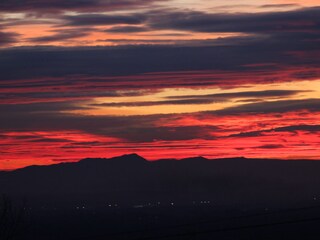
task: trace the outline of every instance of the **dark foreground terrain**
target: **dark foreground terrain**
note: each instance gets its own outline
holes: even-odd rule
[[[0,205],[0,239],[42,240],[59,239],[65,240],[96,239],[271,239],[320,239],[320,161],[284,161],[238,158],[232,159],[208,160],[201,157],[181,160],[164,160],[149,162],[137,155],[132,154],[110,159],[86,159],[76,163],[69,163],[50,166],[34,166],[10,172],[0,172],[0,188],[3,195],[7,196],[14,211],[3,214],[4,204]],[[7,223],[13,219],[18,219],[17,228]],[[6,236],[2,233],[10,228],[14,234]]]
[[[186,207],[179,206],[175,207],[168,206],[166,207],[153,207],[124,209],[119,208],[100,210],[89,209],[75,210],[33,210],[28,212],[26,228],[22,229],[14,239],[38,240],[49,239],[71,239],[69,240],[101,239],[218,239],[319,239],[320,233],[320,207],[315,206],[301,209],[301,208],[283,210],[275,210],[239,211],[235,210],[227,211],[222,211],[213,207],[204,206]]]

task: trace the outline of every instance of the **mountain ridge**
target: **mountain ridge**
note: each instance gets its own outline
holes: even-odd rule
[[[320,161],[290,161],[235,158],[212,160],[201,157],[188,158],[180,160],[170,160],[148,161],[135,153],[107,159],[84,159],[78,162],[70,163],[63,163],[46,166],[34,166],[0,174],[0,194],[26,198],[33,202],[49,203],[53,201],[56,205],[59,201],[63,205],[67,202],[91,201],[96,202],[115,202],[127,205],[144,202],[168,202],[172,201],[190,204],[194,201],[210,200],[220,206],[231,207],[237,205],[256,206],[274,205],[279,206],[302,202],[313,201],[314,196],[320,196],[320,175]]]
[[[167,158],[163,159],[149,160],[135,153],[131,153],[129,154],[125,154],[108,158],[93,158],[89,157],[78,160],[80,161],[70,162],[64,162],[46,165],[32,165],[21,168],[14,169],[9,171],[1,171],[0,169],[0,174],[13,172],[30,169],[35,168],[43,168],[63,166],[68,165],[88,163],[111,161],[120,161],[128,163],[135,161],[136,163],[138,162],[153,163],[161,161],[161,162],[166,161],[180,161],[178,162],[185,161],[286,161],[291,162],[308,161],[312,162],[318,160],[300,159],[280,159],[266,158],[268,159],[260,158],[249,158],[241,156],[236,157],[220,158],[208,158],[201,156],[190,157],[178,159],[179,158]]]

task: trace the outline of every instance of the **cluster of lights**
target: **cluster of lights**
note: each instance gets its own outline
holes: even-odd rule
[[[199,201],[201,202],[197,202],[201,204],[210,204],[212,202],[208,201]],[[193,201],[193,204],[197,204],[197,203],[196,201]]]

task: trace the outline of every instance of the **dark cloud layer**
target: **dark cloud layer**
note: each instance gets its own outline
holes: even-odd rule
[[[140,14],[141,15],[115,15],[95,14],[79,14],[81,15],[67,16],[66,16],[62,18],[66,21],[65,25],[70,26],[94,26],[105,25],[124,24],[139,24],[143,22],[145,18],[145,16]]]
[[[308,33],[319,31],[320,21],[318,17],[320,12],[320,7],[313,7],[311,8],[302,8],[289,11],[254,13],[212,13],[187,10],[182,11],[163,9],[165,10],[145,11],[143,14],[129,13],[125,15],[109,14],[84,14],[64,16],[60,16],[60,20],[65,21],[64,25],[71,26],[86,26],[91,25],[96,26],[100,25],[123,24],[133,25],[140,24],[145,24],[140,28],[127,28],[127,26],[115,26],[114,30],[122,32],[146,29],[155,30],[172,30],[213,33],[234,33],[265,34],[269,35],[299,32]]]
[[[176,12],[160,14],[160,16],[155,15],[154,19],[152,19],[150,25],[155,28],[184,30],[200,32],[233,32],[256,33],[264,33],[283,32],[300,31],[305,32],[310,31],[319,30],[320,22],[319,18],[320,8],[315,7],[313,8],[308,8],[284,12],[251,13],[224,13],[220,14],[199,12],[190,12],[186,11],[182,12]]]
[[[294,125],[290,126],[280,127],[277,128],[267,129],[256,131],[251,131],[238,134],[235,134],[229,136],[231,137],[254,137],[261,136],[266,133],[279,132],[291,132],[293,133],[297,131],[317,132],[320,132],[320,125]]]
[[[320,74],[313,69],[319,69],[320,63],[319,59],[320,50],[319,45],[320,37],[319,8],[309,8],[291,11],[270,13],[212,14],[200,12],[167,12],[163,11],[140,15],[125,15],[83,14],[75,16],[64,16],[64,21],[75,28],[62,29],[51,36],[38,37],[30,40],[40,43],[71,39],[89,34],[91,28],[84,28],[79,26],[102,25],[120,23],[130,24],[133,26],[114,26],[106,31],[125,31],[129,32],[142,31],[146,28],[151,29],[174,29],[201,32],[235,32],[248,33],[252,35],[199,41],[187,41],[181,45],[175,46],[127,46],[114,48],[110,47],[72,48],[20,48],[1,50],[0,62],[1,80],[45,78],[50,77],[64,77],[72,75],[98,76],[131,75],[155,72],[188,71],[236,71],[240,76],[244,70],[248,76],[260,70],[263,75],[267,72],[283,71],[283,67],[299,69],[304,69],[300,74],[296,73],[292,78],[316,78]],[[5,34],[1,41],[5,44],[15,40],[13,35]],[[146,43],[159,41],[163,44],[169,43],[162,40],[153,39]],[[121,40],[104,39],[101,41],[125,41]],[[13,72],[11,67],[16,66]],[[145,23],[141,26],[136,24]],[[199,85],[203,84],[199,80]]]
[[[299,111],[303,110],[312,111],[320,111],[320,99],[303,99],[301,100],[287,100],[273,101],[269,101],[254,103],[245,104],[238,106],[227,108],[213,112],[216,114],[234,114],[265,113],[280,113],[294,111]]]
[[[302,92],[304,91],[294,90],[266,90],[262,91],[250,91],[238,92],[222,93],[214,94],[198,95],[194,95],[174,96],[170,96],[166,98],[173,99],[184,99],[184,98],[188,99],[193,98],[197,99],[201,99],[214,98],[212,99],[219,98],[227,99],[236,98],[254,98],[275,97],[283,97],[297,94]]]
[[[156,127],[154,126],[150,127],[146,127],[140,126],[138,127],[133,127],[125,129],[114,131],[110,130],[108,133],[109,135],[121,138],[131,142],[145,142],[168,141],[177,141],[195,139],[204,139],[211,140],[215,138],[211,133],[219,128],[212,126],[192,126],[170,127]]]
[[[44,103],[30,104],[8,105],[0,106],[0,112],[6,112],[5,116],[0,119],[0,128],[2,132],[10,131],[27,132],[38,131],[78,131],[86,133],[93,134],[100,136],[113,137],[121,139],[125,142],[143,142],[166,141],[174,141],[196,139],[216,139],[210,132],[219,130],[219,128],[214,126],[158,126],[158,120],[170,118],[171,115],[128,116],[88,116],[63,113],[65,111],[85,109],[79,106],[79,102],[70,102],[68,103]]]
[[[57,33],[47,36],[40,37],[30,38],[28,40],[36,43],[40,43],[44,42],[45,43],[57,41],[62,41],[77,38],[83,37],[89,35],[92,30],[93,29],[87,28],[79,28],[75,29],[65,29],[62,31],[52,31]]]
[[[30,112],[26,111],[18,112],[12,112],[8,111],[5,116],[6,117],[0,119],[0,128],[3,132],[8,131],[68,131],[72,130],[103,136],[121,138],[124,142],[128,141],[135,142],[149,142],[157,139],[160,140],[167,140],[195,138],[205,136],[209,137],[208,133],[203,131],[203,127],[156,127],[156,122],[164,116],[159,115],[141,116],[132,116],[128,117],[122,116],[86,116],[71,114],[61,113],[57,111],[34,111]],[[66,109],[69,107],[67,106],[61,109]]]
[[[145,91],[149,89],[172,87],[237,86],[245,84],[259,84],[309,79],[308,80],[316,79],[320,77],[319,45],[311,44],[295,44],[295,39],[284,42],[270,42],[261,38],[260,40],[243,44],[234,43],[228,46],[140,46],[73,48],[43,47],[15,48],[0,50],[0,91],[2,100],[7,101],[25,98],[41,99],[52,98],[80,97],[109,96],[106,93],[116,90],[126,90]],[[38,41],[55,41],[68,38],[72,38],[78,31],[68,31],[64,33],[36,39]],[[261,93],[265,96],[292,94],[288,92],[269,92]],[[234,96],[206,96],[207,97],[226,98]]]
[[[110,28],[104,31],[114,33],[136,33],[149,31],[150,29],[146,27],[140,26],[117,26],[115,27]]]
[[[262,40],[257,42],[244,45],[236,45],[224,47],[220,46],[190,47],[156,46],[119,47],[76,48],[21,48],[1,50],[0,65],[1,74],[0,79],[4,80],[15,79],[24,79],[50,77],[58,77],[71,75],[104,76],[127,75],[156,72],[185,71],[213,70],[220,71],[240,71],[239,74],[243,71],[247,70],[251,71],[264,70],[268,71],[277,70],[283,66],[288,66],[305,67],[304,73],[312,67],[318,66],[319,62],[317,58],[313,59],[309,58],[308,54],[315,54],[319,47],[312,44],[301,44],[296,46],[289,41],[287,44],[278,44],[271,42]],[[295,53],[301,52],[301,55],[289,55],[290,52]],[[273,65],[263,66],[266,63],[273,63]],[[10,70],[12,66],[15,66],[15,71]],[[30,71],[31,66],[35,71]]]
[[[18,105],[19,104],[49,102],[69,102],[72,100],[90,100],[96,97],[126,97],[143,96],[150,95],[156,91],[141,90],[133,91],[99,91],[92,89],[93,90],[73,91],[54,91],[54,89],[51,91],[42,91],[39,89],[34,89],[28,92],[15,92],[17,93],[8,92],[0,94],[1,104],[14,104]]]
[[[0,30],[0,47],[6,46],[14,43],[18,42],[19,36],[19,34],[12,32],[1,32]]]
[[[86,109],[86,107],[81,107],[81,103],[85,103],[84,102],[78,101],[70,101],[66,102],[42,102],[38,103],[20,104],[0,104],[0,111],[1,113],[22,114],[32,114],[38,112],[46,113],[47,112],[55,112],[66,111],[75,110]]]
[[[0,111],[5,113],[0,120],[0,128],[2,132],[11,131],[68,131],[72,130],[104,136],[120,138],[125,141],[136,142],[150,142],[158,140],[168,141],[172,140],[203,139],[215,139],[213,132],[222,131],[216,126],[206,126],[202,125],[196,126],[184,126],[178,127],[172,126],[160,126],[159,122],[186,116],[183,114],[149,115],[129,116],[97,116],[81,115],[64,113],[63,111],[84,109],[76,102],[71,102],[67,104],[63,103],[31,104],[23,105],[1,106]],[[202,118],[210,113],[216,116],[228,116],[236,114],[241,114],[244,116],[261,113],[265,114],[274,113],[285,113],[291,111],[310,111],[319,112],[320,106],[320,99],[308,99],[306,100],[287,100],[246,104],[231,108],[212,112],[195,113],[195,115]],[[230,137],[252,137],[259,136],[264,132],[292,132],[300,130],[303,131],[319,131],[319,125],[292,125],[294,126],[281,127],[259,131],[250,132],[246,132],[239,134],[230,135]]]
[[[291,3],[293,4],[288,3],[290,4],[266,4],[259,7],[262,8],[282,8],[280,9],[287,8],[298,7],[301,5],[295,4]]]
[[[30,12],[48,12],[65,11],[94,12],[104,11],[109,10],[113,10],[126,9],[148,5],[154,2],[153,0],[67,0],[69,1],[63,0],[14,0],[16,1],[8,0],[2,0],[0,3],[0,11],[10,12],[14,11],[19,12],[29,11]]]

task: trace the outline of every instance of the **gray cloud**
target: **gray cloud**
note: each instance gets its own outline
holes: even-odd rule
[[[115,27],[110,28],[104,31],[114,33],[136,33],[149,31],[150,29],[146,27],[140,26],[117,26]]]
[[[221,14],[188,11],[180,12],[164,13],[157,15],[149,21],[151,26],[155,28],[166,29],[172,29],[202,32],[235,32],[258,33],[286,32],[297,31],[305,32],[308,30],[312,30],[319,29],[320,21],[318,17],[320,10],[318,7],[301,9],[292,11],[280,12],[254,13],[219,13]]]
[[[0,104],[0,112],[3,113],[10,114],[8,113],[20,115],[21,114],[32,114],[38,112],[43,112],[41,113],[50,112],[55,112],[64,111],[89,109],[86,107],[81,107],[80,105],[85,103],[85,101],[69,101],[67,102],[42,102],[38,103],[18,104]]]
[[[229,137],[254,137],[261,136],[265,133],[276,132],[293,132],[300,131],[315,132],[319,132],[320,130],[320,125],[293,125],[291,126],[279,127],[277,128],[267,129],[256,131],[245,132],[237,134],[230,135]]]
[[[279,8],[283,9],[284,8],[300,7],[300,5],[298,4],[265,4],[267,5],[258,6],[261,8]]]
[[[6,46],[19,41],[19,34],[12,32],[1,32],[0,30],[0,47]]]
[[[118,15],[96,14],[79,14],[81,15],[64,16],[63,18],[66,22],[65,26],[95,26],[104,25],[125,24],[134,24],[132,25],[140,24],[145,20],[145,16],[141,14],[131,15]]]
[[[34,38],[30,38],[27,40],[37,43],[45,42],[46,44],[47,42],[62,41],[77,38],[83,37],[89,35],[92,31],[94,29],[88,28],[77,28],[73,29],[64,29],[63,31],[59,30],[52,31],[57,33],[52,35],[39,37]]]
[[[320,107],[320,99],[305,99],[301,100],[289,100],[269,101],[261,102],[245,104],[238,106],[227,108],[213,112],[215,114],[237,114],[260,113],[278,113],[294,111],[302,110],[315,111],[319,111]]]
[[[266,71],[277,70],[282,64],[293,66],[317,66],[319,63],[318,58],[309,59],[307,54],[301,57],[288,55],[288,52],[294,52],[298,51],[305,52],[316,51],[319,47],[312,44],[302,44],[296,45],[289,41],[285,43],[270,42],[264,39],[253,43],[224,47],[220,46],[184,47],[160,46],[151,46],[123,47],[61,48],[56,47],[21,48],[1,50],[0,62],[1,80],[18,79],[41,78],[51,76],[85,75],[98,76],[127,75],[151,72],[187,71],[202,70],[222,70],[226,71],[263,70],[264,67],[249,68],[245,65],[255,64],[274,63],[274,66],[265,66]],[[12,71],[10,66],[15,66],[15,71]],[[307,67],[303,72],[310,72]],[[30,71],[31,68],[35,70]]]
[[[260,70],[263,76],[265,72],[278,71],[281,66],[300,67],[304,70],[292,77],[305,79],[318,77],[319,73],[315,72],[311,67],[318,68],[320,62],[319,57],[315,56],[319,50],[320,33],[319,28],[319,8],[307,8],[293,11],[257,14],[225,14],[219,15],[188,11],[180,13],[171,12],[163,12],[153,17],[148,15],[108,16],[101,14],[81,14],[77,16],[67,16],[65,20],[74,26],[115,23],[139,24],[146,20],[148,26],[133,26],[129,29],[141,30],[146,27],[157,29],[161,28],[196,31],[201,31],[205,28],[209,31],[230,31],[253,32],[253,35],[218,39],[214,40],[190,41],[182,43],[189,46],[166,46],[169,40],[149,40],[146,44],[161,42],[162,46],[109,47],[71,48],[44,47],[40,48],[20,48],[1,50],[0,62],[1,80],[17,79],[44,78],[50,76],[60,77],[74,75],[99,76],[128,75],[155,72],[216,70],[221,71],[237,71],[240,75],[242,71],[255,71]],[[66,39],[84,35],[89,33],[76,28],[69,31],[34,39],[41,42]],[[112,41],[125,44],[131,44],[128,39],[113,40],[105,39],[104,41]],[[7,43],[14,40],[12,34],[1,40]],[[273,63],[273,65],[254,67],[245,67],[253,64],[257,65],[267,63]],[[11,71],[11,66],[15,66],[15,71]],[[212,78],[212,82],[219,81]],[[179,41],[170,41],[174,44]],[[119,25],[114,28],[119,30]]]
[[[15,92],[17,93],[9,92],[0,94],[0,99],[3,104],[11,104],[41,102],[60,102],[67,101],[69,102],[73,100],[89,100],[96,97],[112,97],[114,98],[121,97],[146,96],[156,92],[156,91],[141,90],[131,91],[98,91],[94,89],[87,91],[79,89],[78,91],[59,91],[52,89],[52,91],[42,91],[39,89],[35,89],[28,92]]]
[[[286,146],[279,144],[264,144],[266,145],[262,145],[255,147],[252,148],[263,149],[276,149],[283,148]]]
[[[98,12],[103,11],[110,10],[131,9],[136,7],[147,6],[157,1],[162,1],[160,0],[67,0],[69,1],[61,0],[43,0],[39,1],[29,0],[14,0],[16,1],[8,0],[2,0],[0,4],[0,11],[9,12],[27,12],[47,12],[68,11],[91,12]]]
[[[197,126],[175,127],[158,127],[156,122],[171,115],[130,116],[88,116],[68,114],[57,112],[35,112],[31,113],[26,111],[22,112],[7,112],[4,118],[0,118],[0,129],[3,131],[53,131],[74,130],[98,135],[118,138],[131,142],[152,142],[156,140],[161,140],[165,141],[194,139],[198,138],[205,139],[215,139],[210,133],[219,128],[212,126]]]
[[[110,130],[108,133],[109,135],[122,138],[127,140],[131,142],[146,142],[161,141],[159,140],[166,141],[184,140],[197,139],[213,139],[215,138],[211,133],[219,128],[212,126],[193,126],[171,127],[158,127],[154,126],[150,127],[145,127],[141,126],[139,127],[135,127],[123,129],[119,129],[115,131]]]
[[[89,116],[63,113],[64,110],[76,110],[83,109],[77,104],[71,103],[26,104],[26,105],[0,106],[0,111],[5,112],[0,119],[0,128],[3,132],[10,131],[53,131],[74,130],[104,136],[120,138],[125,141],[136,142],[151,142],[155,140],[172,141],[170,140],[205,139],[215,139],[214,132],[224,130],[214,126],[190,126],[180,127],[170,126],[166,127],[162,126],[160,127],[158,123],[169,119],[173,119],[183,115],[179,114],[153,115],[129,116]],[[239,109],[233,110],[210,112],[213,114],[235,114],[270,113],[275,113],[289,111],[310,110],[319,111],[320,100],[313,99],[305,100],[277,101],[272,103],[265,103],[251,104],[250,111],[243,111],[248,108],[240,105],[241,112]],[[319,125],[297,125],[264,130],[260,131],[246,132],[229,136],[230,137],[242,137],[259,136],[265,132],[292,132],[300,130],[307,131],[320,131]],[[199,112],[200,116],[203,114],[208,114],[208,112]],[[255,112],[252,111],[254,105]]]
[[[194,95],[174,96],[169,96],[166,98],[173,99],[195,99],[220,98],[226,99],[237,98],[251,98],[278,97],[284,97],[293,95],[304,92],[305,91],[293,90],[266,90],[262,91],[250,91],[238,92],[222,93],[214,94],[198,95]]]

